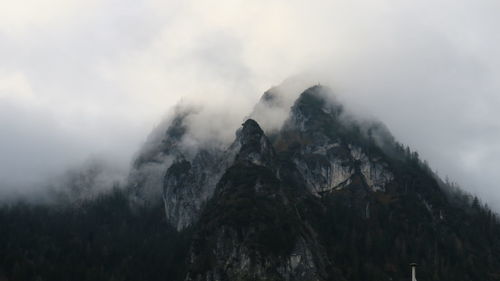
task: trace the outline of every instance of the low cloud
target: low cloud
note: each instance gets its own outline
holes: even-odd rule
[[[496,210],[500,210],[497,169],[500,165],[499,81],[500,52],[497,47],[500,36],[495,28],[500,22],[495,12],[500,8],[497,1],[397,1],[280,1],[158,1],[154,0],[117,2],[113,0],[77,2],[73,1],[46,0],[0,4],[0,129],[0,189],[28,189],[34,183],[84,161],[91,155],[99,155],[117,162],[125,171],[148,134],[181,99],[200,105],[201,112],[188,118],[191,144],[220,137],[230,141],[240,122],[254,110],[268,113],[259,121],[267,129],[276,128],[285,114],[253,107],[264,91],[290,77],[305,76],[307,83],[329,85],[350,110],[365,116],[375,116],[386,124],[400,142],[410,145],[442,176],[447,175],[468,190],[478,194]],[[207,127],[203,120],[212,120]]]

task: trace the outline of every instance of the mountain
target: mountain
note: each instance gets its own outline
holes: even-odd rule
[[[439,179],[415,152],[397,142],[384,125],[376,121],[363,119],[347,111],[328,88],[317,85],[304,90],[295,100],[286,95],[281,87],[272,88],[264,94],[250,115],[236,131],[234,142],[225,144],[203,143],[195,147],[185,145],[189,127],[189,116],[198,113],[192,109],[178,108],[171,119],[154,131],[134,162],[126,188],[115,188],[110,192],[78,204],[78,208],[66,207],[13,205],[0,208],[0,240],[0,276],[2,280],[214,280],[409,280],[409,263],[418,263],[417,278],[423,280],[500,280],[500,224],[496,216],[476,198]]]

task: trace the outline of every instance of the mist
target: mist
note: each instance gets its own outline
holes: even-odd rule
[[[495,1],[315,1],[140,1],[71,1],[45,0],[0,3],[0,189],[4,195],[11,192],[32,193],[44,188],[42,183],[97,156],[119,168],[126,175],[136,153],[146,141],[148,135],[180,103],[194,104],[201,111],[188,119],[190,132],[185,144],[195,146],[206,141],[231,141],[239,124],[255,110],[253,106],[265,91],[290,77],[303,79],[293,89],[284,104],[290,104],[300,88],[319,83],[328,85],[351,111],[367,117],[375,117],[385,123],[398,141],[412,147],[443,177],[447,176],[467,190],[478,195],[495,210],[500,211],[500,198],[498,168],[500,164],[500,85],[497,79],[500,73],[499,35],[495,28],[500,24],[497,14],[500,4]],[[257,120],[270,129],[278,127],[283,113]]]

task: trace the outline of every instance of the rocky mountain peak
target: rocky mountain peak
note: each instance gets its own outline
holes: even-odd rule
[[[141,191],[151,188],[164,193],[153,198],[165,204],[144,204],[142,208],[132,208],[133,192],[117,189],[72,208],[43,209],[23,204],[0,208],[0,254],[0,280],[74,280],[151,280],[196,281],[257,280],[304,281],[351,280],[356,281],[409,280],[409,263],[419,263],[419,275],[422,280],[500,280],[500,223],[497,216],[470,196],[443,182],[409,148],[397,143],[383,124],[351,116],[335,99],[328,88],[318,85],[289,96],[282,86],[266,92],[249,119],[243,123],[231,145],[214,147],[200,142],[186,148],[190,133],[194,131],[183,113],[177,114],[153,133],[135,165],[128,184]],[[60,260],[60,254],[70,250],[75,254]],[[93,184],[84,177],[82,185]],[[290,97],[298,97],[292,105]]]
[[[176,109],[175,113],[170,120],[162,123],[155,128],[148,137],[146,142],[141,149],[133,165],[135,169],[139,169],[143,166],[152,163],[163,163],[165,155],[177,155],[181,153],[179,150],[179,144],[186,133],[187,129],[186,120],[194,111],[190,109]]]
[[[292,108],[292,111],[296,110],[302,112],[302,114],[312,117],[321,114],[321,115],[326,114],[334,116],[340,115],[344,110],[342,105],[336,100],[335,96],[330,88],[320,85],[316,85],[305,90],[298,98],[295,102]]]
[[[129,187],[134,195],[135,202],[141,204],[161,204],[162,183],[164,178],[165,173],[174,160],[183,157],[183,152],[180,144],[186,133],[187,127],[185,123],[186,119],[193,113],[193,110],[186,108],[176,108],[175,112],[171,118],[159,124],[150,134],[134,161],[128,177],[128,181]]]
[[[252,119],[248,119],[242,124],[242,128],[237,133],[236,143],[238,141],[241,147],[236,157],[236,161],[247,161],[257,165],[267,166],[271,164],[275,156],[275,152],[273,146],[256,121]]]
[[[283,103],[282,99],[276,92],[277,90],[273,88],[264,93],[261,98],[259,102],[264,103],[270,106],[281,106]]]
[[[290,114],[288,119],[285,123],[285,129],[293,128],[303,132],[310,132],[321,133],[324,135],[330,135],[337,134],[341,128],[341,122],[340,118],[344,110],[342,105],[336,101],[332,92],[329,88],[317,85],[307,89],[300,95],[291,108]]]
[[[242,129],[239,133],[239,139],[243,146],[249,140],[255,139],[253,138],[257,137],[261,137],[264,133],[257,122],[255,120],[251,119],[247,119],[242,125]]]

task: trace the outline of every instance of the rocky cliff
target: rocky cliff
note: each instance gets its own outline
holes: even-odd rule
[[[204,120],[205,127],[193,126],[193,121],[208,117],[189,107],[178,107],[170,118],[155,129],[134,162],[126,189],[116,185],[94,196],[81,196],[62,205],[48,205],[20,202],[0,206],[0,280],[107,280],[242,281],[256,280],[352,281],[409,280],[409,262],[419,264],[417,278],[421,280],[455,280],[459,281],[500,280],[500,222],[497,216],[477,199],[440,180],[414,151],[396,142],[382,123],[360,118],[347,111],[327,87],[315,86],[290,96],[296,86],[278,86],[266,92],[241,126],[220,125],[212,119]],[[99,182],[99,170],[90,169],[88,173],[76,174],[63,183],[84,191]],[[232,131],[221,142],[213,141],[213,128]]]
[[[279,128],[272,122],[266,133],[254,119],[247,119],[236,132],[234,142],[224,147],[200,147],[189,153],[184,152],[178,144],[182,139],[182,118],[174,120],[167,131],[167,140],[162,142],[164,149],[156,150],[168,155],[171,161],[162,166],[164,175],[161,185],[167,222],[183,234],[188,228],[192,241],[186,254],[185,280],[398,280],[408,262],[417,261],[427,266],[423,276],[436,279],[444,273],[436,268],[455,269],[460,266],[440,257],[447,251],[463,251],[470,238],[455,234],[455,228],[467,214],[459,211],[448,199],[435,176],[416,155],[397,143],[382,123],[360,119],[345,110],[328,88],[316,86],[304,90],[293,103],[287,103],[278,90],[271,90],[265,93],[251,116],[266,122],[270,110],[288,111]],[[449,244],[450,236],[457,242]]]

